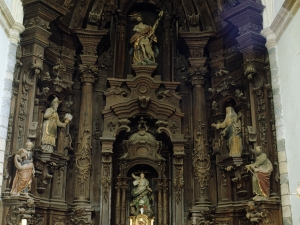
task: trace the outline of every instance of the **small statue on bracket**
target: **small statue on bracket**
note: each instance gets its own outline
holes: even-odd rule
[[[225,120],[221,123],[214,124],[216,123],[210,124],[217,129],[224,128],[222,132],[221,133],[227,140],[227,145],[229,149],[229,156],[236,157],[240,157],[242,152],[242,148],[241,129],[241,123],[237,114],[232,107],[227,107],[226,110],[226,116]]]
[[[32,154],[33,143],[29,141],[29,142],[26,143],[26,149],[22,148],[17,151],[14,158],[14,163],[17,170],[16,172],[15,179],[14,177],[11,193],[13,195],[20,195],[20,194],[23,190],[27,193],[24,194],[28,194],[28,189],[30,189],[32,181],[32,177],[34,176],[35,171],[33,163]]]
[[[135,12],[129,15],[130,19],[131,20],[135,20],[140,23],[136,24],[133,29],[136,33],[131,37],[130,42],[133,46],[133,64],[138,65],[156,65],[155,60],[155,58],[158,53],[158,49],[154,50],[156,51],[154,54],[152,42],[157,42],[157,38],[154,34],[159,22],[163,15],[163,11],[160,11],[159,16],[155,23],[152,27],[143,23],[142,20],[142,16],[139,12]]]
[[[272,163],[271,163],[266,154],[262,152],[262,150],[261,146],[257,146],[254,152],[255,154],[255,162],[252,164],[246,165],[246,167],[253,175],[252,180],[252,184],[253,192],[257,195],[252,200],[257,201],[268,200],[270,191],[270,176],[273,169]]]
[[[60,102],[56,96],[53,101],[51,103],[51,107],[47,109],[44,115],[44,117],[43,130],[41,143],[42,143],[41,147],[44,152],[48,152],[51,153],[53,152],[56,145],[57,131],[57,127],[65,127],[68,122],[73,118],[70,114],[66,114],[64,123],[62,123],[59,119],[58,112],[57,114],[57,109],[61,101]]]

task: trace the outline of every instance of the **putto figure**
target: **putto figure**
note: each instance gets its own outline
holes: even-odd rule
[[[57,109],[61,101],[60,102],[56,96],[53,101],[51,103],[51,107],[47,109],[44,115],[43,131],[41,143],[42,143],[41,147],[44,152],[53,152],[56,145],[57,131],[57,127],[65,127],[66,125],[70,120],[70,118],[66,118],[65,122],[63,124],[59,119],[59,115],[58,117]]]
[[[134,175],[132,172],[132,176],[135,180],[133,181],[133,185],[137,187],[133,187],[132,193],[133,199],[130,205],[131,207],[135,207],[135,211],[131,211],[132,214],[137,214],[139,210],[141,214],[146,214],[149,216],[152,212],[151,208],[152,194],[152,190],[149,186],[149,182],[145,177],[144,173],[141,173],[139,177]]]
[[[241,124],[237,114],[236,113],[232,107],[227,107],[226,110],[226,116],[225,120],[221,123],[214,124],[216,123],[210,124],[217,129],[224,128],[222,132],[221,133],[227,140],[227,145],[229,149],[229,156],[236,157],[237,157],[241,156],[242,150],[241,128]]]
[[[157,38],[155,35],[155,31],[157,27],[159,22],[163,15],[163,11],[160,11],[159,16],[155,23],[152,27],[143,23],[142,20],[142,15],[139,13],[135,12],[130,15],[129,16],[131,20],[135,20],[140,23],[136,24],[133,29],[136,33],[131,37],[130,42],[133,46],[133,64],[140,65],[147,65],[156,64],[155,62],[155,58],[158,53],[156,54],[154,53],[152,44],[153,42],[157,42]]]
[[[11,193],[13,195],[20,195],[20,193],[24,190],[26,195],[28,193],[28,189],[30,189],[32,181],[32,178],[35,172],[35,171],[32,158],[32,151],[33,146],[32,142],[27,142],[26,145],[26,149],[22,148],[16,152],[14,159],[14,163],[17,170],[16,169],[16,174],[14,179],[13,182]]]
[[[257,195],[252,199],[255,201],[268,200],[270,191],[270,176],[273,169],[272,163],[271,163],[266,154],[262,152],[262,150],[261,146],[257,146],[254,152],[255,154],[255,163],[246,166],[247,169],[252,172],[253,175],[252,180],[252,184],[253,192]]]

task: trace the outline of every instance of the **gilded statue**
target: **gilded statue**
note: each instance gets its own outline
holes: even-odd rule
[[[33,143],[31,142],[27,142],[25,146],[26,146],[26,149],[22,148],[17,151],[14,158],[14,163],[17,170],[16,169],[16,174],[14,178],[12,187],[11,192],[12,195],[20,195],[20,193],[24,190],[26,194],[28,193],[28,189],[30,189],[32,181],[32,177],[34,176],[35,171],[32,157],[32,153]]]
[[[43,130],[41,143],[42,143],[41,147],[44,152],[53,152],[56,145],[57,131],[57,127],[65,127],[68,122],[70,121],[72,116],[70,114],[66,114],[66,118],[64,122],[62,123],[59,118],[57,111],[58,107],[61,102],[61,100],[60,102],[56,96],[51,103],[51,104],[50,108],[47,108],[45,113],[44,115]]]
[[[211,125],[217,129],[224,128],[221,133],[226,140],[227,138],[227,145],[229,149],[229,156],[236,157],[237,157],[241,156],[242,150],[241,128],[241,123],[237,114],[232,107],[227,107],[226,110],[226,116],[225,120],[221,123],[217,123],[217,124],[214,123]]]
[[[156,54],[154,53],[152,44],[154,43],[152,42],[157,42],[157,38],[155,35],[155,31],[157,27],[159,22],[163,15],[163,11],[160,11],[158,19],[156,21],[152,27],[143,23],[142,20],[142,15],[139,13],[135,12],[130,15],[130,20],[135,20],[139,23],[138,24],[134,26],[133,31],[137,32],[131,37],[130,42],[133,46],[133,64],[140,65],[149,65],[156,64],[155,61]]]
[[[253,193],[257,195],[252,199],[255,201],[266,200],[269,198],[270,188],[270,176],[273,169],[272,163],[271,163],[266,154],[262,152],[262,150],[261,146],[257,146],[254,152],[255,156],[255,162],[252,164],[246,165],[247,169],[252,172],[253,176],[252,177],[252,183]]]
[[[132,193],[133,199],[131,203],[130,204],[131,208],[131,212],[133,215],[138,214],[138,210],[142,214],[146,213],[144,214],[150,215],[152,212],[151,208],[152,196],[152,190],[149,186],[149,182],[145,177],[144,173],[140,173],[140,176],[135,176],[132,172],[132,176],[135,180],[133,182],[134,187],[131,193]],[[135,207],[135,210],[132,208]]]

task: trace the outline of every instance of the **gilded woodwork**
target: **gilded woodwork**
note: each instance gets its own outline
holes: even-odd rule
[[[245,0],[148,0],[40,0],[23,0],[25,30],[22,34],[21,45],[17,55],[12,87],[12,96],[5,154],[3,190],[3,224],[17,224],[22,217],[35,224],[53,224],[57,225],[78,224],[130,224],[130,215],[134,225],[139,222],[138,213],[130,213],[131,192],[133,188],[131,173],[139,171],[145,173],[153,192],[153,217],[144,220],[158,225],[177,224],[246,224],[282,224],[280,192],[280,181],[276,141],[275,118],[269,64],[265,46],[265,40],[261,35],[263,6],[259,1]],[[156,43],[159,52],[153,65],[133,65],[130,40],[135,33],[136,22],[129,20],[133,12],[141,13],[144,24],[154,25],[160,11],[160,21],[155,29]],[[18,149],[22,148],[28,140],[34,144],[34,165],[36,170],[29,195],[35,202],[28,205],[23,193],[16,197],[10,194],[16,170],[13,164],[13,159]],[[262,146],[274,169],[270,176],[270,196],[263,201],[253,201],[251,174],[246,167],[255,161],[250,151],[257,146]],[[42,141],[44,113],[56,96],[61,103],[56,111],[61,122],[68,112],[74,117],[66,126],[57,130],[56,146],[53,152],[44,152],[41,147]],[[229,156],[228,143],[220,131],[209,125],[224,122],[227,107],[234,109],[238,121],[241,146],[239,154]]]

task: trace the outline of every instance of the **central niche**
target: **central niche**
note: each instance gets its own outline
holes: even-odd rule
[[[112,224],[130,224],[129,218],[134,221],[141,220],[149,220],[148,225],[155,217],[155,223],[157,223],[157,218],[167,218],[169,213],[166,209],[171,207],[166,204],[171,204],[169,200],[170,196],[166,190],[170,190],[169,185],[172,175],[170,172],[172,155],[172,145],[169,138],[165,133],[156,133],[155,121],[148,118],[139,117],[141,118],[132,120],[132,130],[127,136],[125,132],[118,134],[115,146],[115,151],[113,167],[114,182],[112,200],[112,212],[113,218]],[[147,218],[141,217],[141,215],[146,215]],[[163,206],[166,208],[163,212]]]

